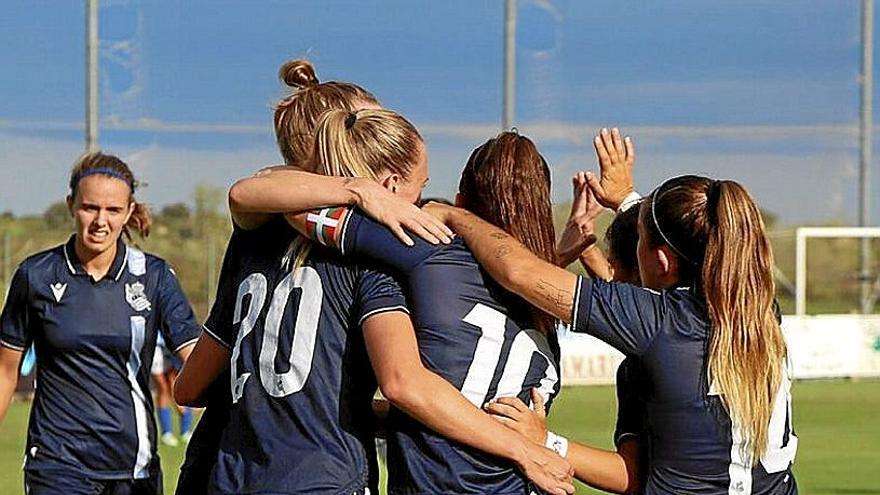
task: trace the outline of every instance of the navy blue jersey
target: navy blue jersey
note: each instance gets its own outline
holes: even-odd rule
[[[649,384],[641,369],[641,365],[636,358],[629,356],[622,361],[617,370],[616,377],[616,391],[618,406],[618,411],[613,440],[615,445],[619,447],[622,442],[628,438],[634,438],[644,443],[646,434],[645,399],[649,391]]]
[[[200,493],[207,493],[212,471],[216,463],[223,431],[229,422],[229,411],[231,400],[229,389],[229,374],[227,369],[211,384],[206,392],[205,407],[187,445],[184,461],[181,464],[175,492],[178,495],[186,495]]]
[[[232,400],[228,425],[224,430],[212,481],[213,493],[289,493],[352,494],[377,484],[376,454],[373,436],[374,426],[371,404],[377,386],[360,331],[362,320],[384,311],[405,311],[405,300],[399,285],[390,277],[343,259],[338,253],[314,246],[303,266],[291,271],[293,231],[283,222],[274,221],[244,241],[234,269],[234,290],[227,292],[217,303],[222,310],[205,330],[230,350],[230,388]]]
[[[150,388],[150,367],[159,331],[173,352],[194,342],[200,330],[192,311],[173,273],[164,261],[119,242],[116,257],[107,275],[97,283],[85,272],[74,252],[75,237],[67,243],[27,258],[19,267],[14,277],[0,321],[0,344],[21,351],[33,343],[38,357],[37,386],[28,429],[26,470],[74,469],[93,479],[147,478],[152,463],[156,462],[156,432]]]
[[[434,246],[419,239],[413,248],[403,245],[389,230],[356,212],[352,212],[344,228],[342,245],[343,253],[382,262],[405,276],[421,357],[425,366],[457,387],[468,400],[478,407],[497,397],[516,396],[529,404],[531,388],[538,388],[548,406],[559,389],[559,348],[554,333],[549,341],[542,333],[529,329],[533,326],[530,308],[526,303],[500,288],[479,266],[463,242],[459,238],[449,245]],[[389,416],[389,494],[440,493],[527,493],[528,481],[508,462],[447,440],[393,407]]]
[[[651,387],[645,403],[650,445],[650,469],[645,490],[648,494],[696,493],[707,494],[789,494],[798,492],[791,468],[797,446],[797,439],[791,425],[790,367],[786,367],[771,419],[769,444],[766,453],[754,466],[742,454],[740,429],[733,425],[706,373],[709,320],[703,301],[692,290],[685,288],[658,292],[625,284],[597,281],[580,277],[577,285],[573,317],[573,329],[599,338],[624,353],[638,358]]]
[[[213,468],[216,463],[222,433],[228,423],[231,401],[229,372],[227,368],[205,391],[204,410],[188,443],[184,460],[181,465],[175,494],[182,495],[207,492]],[[231,317],[234,310],[227,310],[224,305],[236,302],[226,295],[237,292],[237,285],[239,257],[246,252],[248,242],[260,242],[272,235],[274,223],[270,223],[264,228],[251,231],[245,231],[235,226],[226,248],[217,286],[215,301],[204,324],[206,329],[216,329],[222,326],[230,326],[232,321],[223,322],[222,317]]]
[[[644,373],[638,360],[632,356],[627,356],[618,367],[616,375],[616,392],[618,405],[617,418],[613,438],[613,442],[618,449],[626,442],[638,441],[638,468],[639,486],[644,486],[650,467],[650,435],[647,428],[647,420],[645,406],[645,401],[650,391],[650,382]]]

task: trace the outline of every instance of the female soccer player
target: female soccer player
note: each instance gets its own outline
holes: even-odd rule
[[[134,230],[144,237],[149,233],[151,219],[147,208],[133,199],[137,183],[127,165],[114,156],[97,152],[84,155],[72,169],[67,200],[76,230],[67,243],[29,257],[17,268],[0,322],[0,418],[4,417],[17,382],[18,366],[24,350],[34,343],[38,358],[38,381],[29,424],[24,470],[26,492],[33,495],[94,493],[153,494],[162,493],[162,480],[156,448],[156,431],[149,382],[150,365],[159,331],[172,350],[185,360],[201,330],[175,277],[166,262],[127,245],[120,237]]]
[[[331,109],[356,110],[381,108],[380,103],[370,92],[352,83],[334,81],[320,82],[312,64],[304,59],[287,61],[279,70],[279,78],[294,91],[275,106],[274,123],[277,143],[287,165],[308,168],[313,167],[311,158],[314,145],[314,131],[317,119],[326,111]],[[221,434],[227,423],[231,401],[228,369],[200,399],[206,407],[190,441],[178,480],[176,494],[183,495],[205,491],[213,468],[216,462]],[[260,226],[271,220],[272,215],[250,209],[246,203],[237,198],[242,195],[271,196],[274,192],[270,183],[258,177],[268,172],[264,170],[251,180],[240,181],[231,191],[230,204],[234,227],[221,272],[221,279],[234,270],[225,266],[237,262],[235,258],[249,238],[253,237]],[[405,205],[409,207],[383,213],[382,220],[401,231],[400,226],[425,232],[419,222],[419,211],[410,205]],[[220,325],[221,305],[215,304],[205,325],[209,329]],[[438,234],[442,235],[434,218],[421,216]],[[367,191],[361,188],[361,198],[368,206],[374,203]],[[222,300],[224,288],[218,285],[218,300]],[[388,176],[389,181],[400,179],[392,174]]]
[[[398,406],[433,429],[460,442],[476,444],[495,455],[509,458],[546,490],[559,494],[574,491],[567,481],[567,466],[479,411],[446,382],[422,367],[409,317],[404,311],[403,295],[391,278],[322,249],[303,248],[295,232],[284,230],[285,224],[271,221],[259,229],[262,237],[241,251],[237,277],[224,292],[231,296],[233,304],[223,304],[232,315],[228,328],[211,329],[210,335],[201,338],[177,385],[177,398],[193,402],[231,356],[233,405],[231,422],[224,433],[212,488],[216,493],[275,493],[282,489],[306,493],[365,493],[373,483],[375,452],[372,445],[371,396],[372,366],[384,394]],[[331,110],[322,117],[316,129],[314,161],[330,174],[349,177],[321,177],[330,188],[312,188],[314,194],[328,194],[325,204],[358,202],[366,207],[383,190],[379,183],[411,202],[417,201],[427,176],[427,161],[422,139],[408,121],[390,111],[372,110],[354,112]],[[328,235],[336,226],[332,213],[316,219]],[[284,171],[272,171],[245,181],[262,183]],[[286,304],[298,308],[290,311],[292,322],[282,321]],[[278,368],[276,350],[290,357]],[[275,193],[271,188],[257,188],[265,197]],[[234,196],[248,193],[237,186],[230,194]],[[265,296],[277,284],[270,299]]]
[[[651,463],[645,493],[797,493],[797,486],[790,468],[798,445],[791,424],[791,382],[785,344],[775,310],[772,252],[757,205],[745,189],[736,182],[683,175],[660,184],[640,206],[638,255],[641,280],[648,289],[580,277],[540,260],[509,235],[465,211],[438,205],[432,210],[466,240],[477,258],[499,283],[561,319],[571,322],[574,330],[596,336],[626,354],[637,356],[653,388],[646,403],[651,445]],[[631,171],[623,164],[632,144],[604,131],[596,142],[600,154],[615,155],[615,167],[602,171],[602,180],[589,176],[590,186],[604,205],[616,209],[632,189]],[[567,454],[577,471],[583,467],[580,447],[573,444]]]
[[[616,448],[614,452],[581,445],[577,447],[583,455],[592,454],[592,459],[586,459],[577,474],[581,481],[595,488],[615,493],[641,493],[648,466],[648,442],[645,415],[645,399],[649,386],[637,357],[627,356],[619,366],[616,375],[618,410],[613,439]],[[582,171],[573,178],[574,190],[571,214],[556,250],[561,258],[559,265],[564,267],[578,258],[590,277],[640,285],[636,248],[638,239],[638,206],[636,201],[618,212],[604,234],[608,247],[608,257],[596,246],[595,221],[605,208],[597,202]],[[547,431],[546,418],[540,396],[534,395],[534,405],[531,409],[517,397],[503,397],[487,405],[485,409],[525,436],[540,444],[544,444],[547,438],[555,435]]]
[[[368,91],[352,83],[333,81],[319,82],[314,66],[307,60],[297,59],[285,62],[279,69],[278,76],[293,91],[276,105],[273,120],[277,143],[286,165],[310,168],[316,120],[328,109],[354,110],[380,107],[378,100]],[[212,385],[209,392],[203,395],[201,405],[206,406],[188,445],[185,459],[181,467],[176,493],[182,495],[205,492],[211,473],[216,461],[221,434],[227,423],[231,401],[228,372]],[[245,243],[251,232],[269,220],[272,216],[243,210],[233,201],[232,206],[234,230],[229,242],[223,266],[236,261],[229,259],[236,253],[241,251],[240,244]],[[208,330],[222,323],[217,321],[220,305],[215,305],[205,323]],[[223,299],[222,288],[218,286],[218,300]],[[223,268],[220,273],[223,278],[228,270]]]

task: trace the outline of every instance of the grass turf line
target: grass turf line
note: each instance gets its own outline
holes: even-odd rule
[[[877,470],[880,465],[880,449],[877,418],[880,413],[880,380],[857,381],[820,381],[796,382],[794,388],[794,426],[800,442],[795,465],[795,473],[801,493],[813,495],[858,494],[880,494],[877,484]],[[616,413],[613,387],[574,387],[564,389],[554,405],[550,417],[550,427],[556,432],[595,446],[611,448],[611,435]],[[29,404],[13,402],[0,429],[0,492],[7,494],[24,494],[21,470],[29,408]],[[173,494],[179,466],[183,458],[184,446],[173,448],[160,445],[166,495]],[[577,494],[601,493],[580,485]]]

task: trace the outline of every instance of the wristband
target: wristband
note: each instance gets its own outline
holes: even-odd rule
[[[636,191],[632,191],[624,198],[617,210],[617,213],[622,213],[626,211],[630,208],[638,203],[643,197]]]
[[[565,458],[566,456],[569,444],[568,439],[562,436],[556,434],[548,430],[547,433],[547,437],[545,443],[545,447],[554,451],[561,457]]]

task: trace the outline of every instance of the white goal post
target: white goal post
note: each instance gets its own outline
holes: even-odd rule
[[[796,276],[795,285],[796,291],[795,314],[801,316],[806,314],[806,292],[807,258],[806,242],[808,238],[880,238],[880,227],[802,227],[796,229]]]

